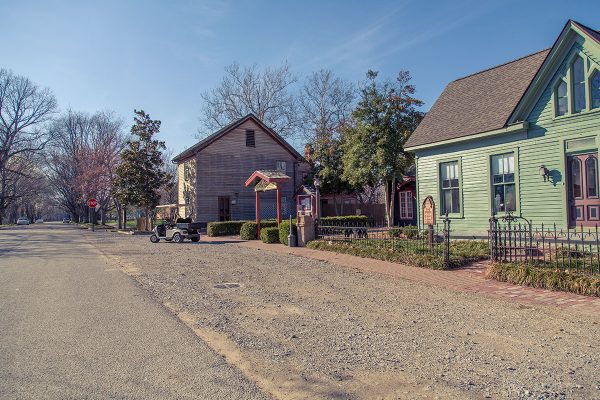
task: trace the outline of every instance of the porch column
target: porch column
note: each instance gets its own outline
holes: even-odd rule
[[[255,191],[255,199],[256,215],[257,233],[257,237],[260,238],[260,193],[259,191]]]
[[[277,224],[279,225],[281,222],[281,203],[280,188],[279,183],[276,183],[276,194],[277,214]]]

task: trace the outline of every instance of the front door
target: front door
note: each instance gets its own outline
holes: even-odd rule
[[[569,224],[571,227],[580,226],[591,226],[600,225],[600,200],[598,190],[598,159],[597,153],[592,153],[568,156],[567,158],[568,170],[568,192]]]
[[[228,196],[219,196],[218,198],[219,216],[219,221],[228,221],[231,219],[230,208],[230,197]]]

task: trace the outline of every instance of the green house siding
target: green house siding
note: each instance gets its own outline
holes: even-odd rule
[[[460,161],[462,198],[461,215],[452,217],[452,226],[455,231],[471,235],[485,235],[492,212],[492,201],[490,159],[492,155],[514,152],[517,195],[517,209],[514,214],[524,217],[536,224],[555,224],[563,229],[568,226],[567,205],[567,182],[565,144],[567,140],[588,137],[596,137],[596,147],[588,150],[597,151],[597,146],[600,142],[600,109],[589,110],[589,89],[587,100],[588,109],[578,114],[569,114],[555,118],[554,88],[559,78],[564,76],[570,86],[569,66],[574,56],[579,55],[584,58],[586,72],[599,66],[600,55],[586,48],[585,40],[579,36],[548,85],[541,93],[527,120],[529,124],[527,130],[523,132],[502,134],[494,137],[461,142],[417,151],[418,201],[420,205],[427,195],[433,196],[437,206],[439,223],[440,211],[439,162],[453,160]],[[540,174],[541,164],[550,170],[550,178],[547,182]]]

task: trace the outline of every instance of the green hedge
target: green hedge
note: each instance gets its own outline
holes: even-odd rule
[[[347,226],[351,225],[356,226],[366,226],[368,223],[368,217],[363,215],[351,215],[347,216],[322,217],[320,220],[322,225],[347,225]]]
[[[265,243],[278,243],[279,241],[279,228],[275,227],[269,227],[263,228],[261,227],[260,237],[262,242]]]
[[[250,221],[244,223],[241,227],[239,231],[240,237],[243,240],[253,240],[257,239],[257,223]],[[266,220],[261,222],[261,232],[263,228],[277,227],[277,222],[270,220]]]
[[[287,246],[288,244],[288,237],[290,233],[290,222],[288,221],[284,221],[280,224],[279,229],[279,242]],[[296,225],[293,221],[292,224],[292,229],[293,233],[297,238],[297,229]]]
[[[209,222],[207,226],[207,235],[211,237],[218,236],[240,235],[240,230],[243,224],[247,223],[247,221],[225,221],[223,222]]]
[[[583,295],[600,297],[600,274],[586,274],[573,272],[559,271],[552,268],[535,267],[521,264],[501,263],[494,263],[486,270],[486,277],[494,280],[538,288],[560,291],[570,292]]]

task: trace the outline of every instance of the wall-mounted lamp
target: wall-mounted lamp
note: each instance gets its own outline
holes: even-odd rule
[[[239,193],[235,192],[237,193],[234,193],[234,197],[231,201],[232,206],[237,204],[237,200],[239,196]]]
[[[541,165],[539,168],[539,175],[543,177],[545,182],[546,181],[549,180],[550,176],[550,172],[546,167],[545,165]]]

